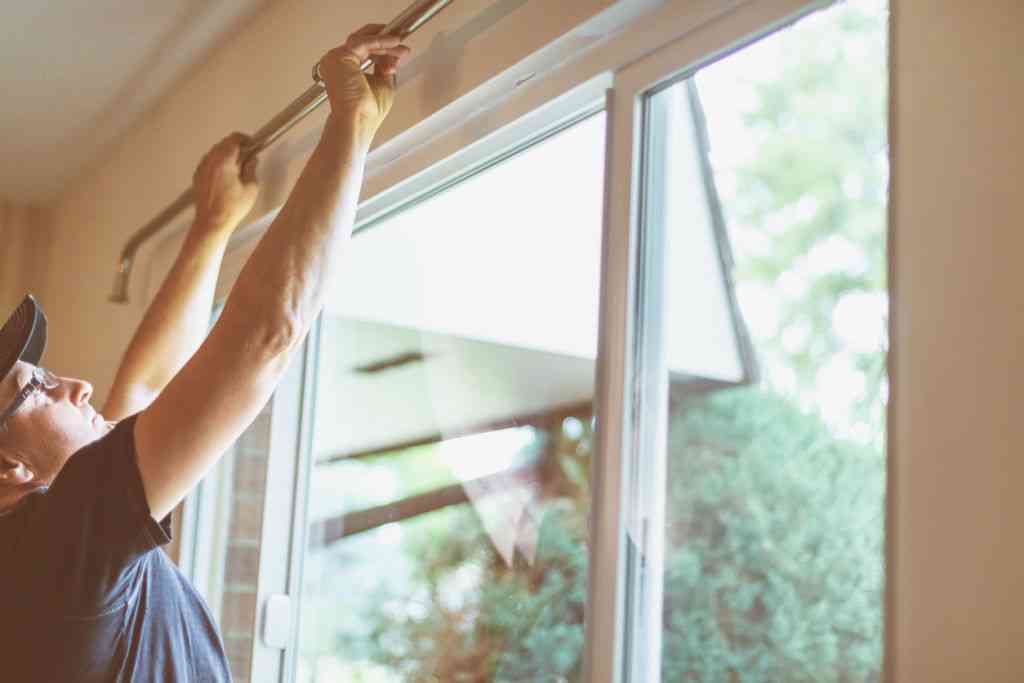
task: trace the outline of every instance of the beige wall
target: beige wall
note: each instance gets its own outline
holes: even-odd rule
[[[894,0],[893,202],[894,232],[894,428],[891,434],[891,635],[895,680],[927,683],[1024,680],[1024,493],[1024,388],[1024,268],[1024,133],[1024,5],[1017,0]]]
[[[36,293],[45,280],[46,250],[48,246],[46,219],[43,211],[34,207],[0,202],[0,242],[3,246],[0,252],[0,310],[5,315],[16,306],[27,293]]]
[[[1015,0],[893,0],[894,365],[890,539],[890,665],[898,681],[1013,681],[1024,677],[1024,629],[1020,617],[1024,587],[1024,547],[1020,541],[1024,501],[1015,484],[1024,478],[1024,422],[1015,409],[1024,403],[1020,355],[1024,334],[1020,260],[1024,259],[1022,209],[1024,90],[1023,5]],[[397,12],[406,0],[354,3],[322,1],[276,3],[230,40],[171,94],[115,149],[64,195],[54,210],[48,270],[40,292],[51,319],[50,366],[94,380],[102,397],[142,309],[137,282],[135,304],[121,308],[106,303],[115,258],[126,237],[184,188],[196,160],[209,145],[231,129],[253,130],[305,87],[311,61],[356,25]],[[402,130],[543,44],[608,2],[555,3],[549,25],[518,23],[515,13],[501,20],[505,30],[482,35],[491,56],[485,68],[457,61],[462,46],[450,43],[451,80],[422,78],[412,83],[384,138]],[[488,9],[493,3],[464,0],[453,21],[464,22]],[[413,41],[421,49],[440,40],[430,31]]]

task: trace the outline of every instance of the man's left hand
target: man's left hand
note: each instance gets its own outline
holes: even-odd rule
[[[252,157],[243,166],[241,156],[242,148],[249,138],[241,133],[234,133],[217,144],[206,154],[196,169],[193,179],[193,185],[196,197],[196,229],[229,236],[251,210],[258,196],[259,184],[256,178],[257,157]]]

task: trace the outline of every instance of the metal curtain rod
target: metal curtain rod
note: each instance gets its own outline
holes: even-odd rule
[[[326,87],[319,78],[318,63],[313,66],[314,84],[256,132],[241,152],[242,163],[265,149],[316,109],[327,99]],[[169,224],[182,212],[194,203],[194,194],[191,186],[171,204],[135,233],[123,247],[110,301],[123,304],[128,301],[128,288],[136,253],[140,246]],[[381,33],[404,38],[413,33],[448,6],[454,0],[417,0],[384,28]],[[372,67],[372,60],[367,59],[361,67],[364,72]]]

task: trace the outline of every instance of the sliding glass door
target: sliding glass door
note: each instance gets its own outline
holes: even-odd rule
[[[283,669],[286,681],[480,682],[879,681],[882,675],[887,307],[886,258],[886,3],[876,0],[808,4],[799,0],[758,0],[712,14],[709,3],[664,3],[680,27],[652,22],[630,40],[667,35],[646,46],[609,42],[622,58],[601,73],[602,87],[526,135],[507,137],[464,167],[445,157],[443,177],[416,167],[358,229],[293,392],[298,451],[289,563],[275,571],[291,599]]]
[[[691,39],[667,47],[617,74],[612,117],[618,150],[631,161],[613,165],[614,187],[627,186],[612,216],[633,237],[625,331],[622,454],[621,618],[615,623],[622,650],[605,675],[629,681],[876,681],[882,678],[887,315],[886,216],[887,207],[886,70],[887,6],[875,0],[830,6],[704,67]]]
[[[321,326],[296,681],[307,683],[334,681],[498,681],[580,680],[585,607],[594,374],[597,345],[605,131],[604,112],[585,111],[569,122],[361,228],[354,239],[344,273],[330,297]]]

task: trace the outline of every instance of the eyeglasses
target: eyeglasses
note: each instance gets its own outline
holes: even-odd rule
[[[5,428],[7,420],[19,410],[26,400],[36,393],[55,389],[60,386],[61,382],[57,376],[42,367],[35,367],[29,380],[19,391],[8,408],[0,416],[0,429]]]

